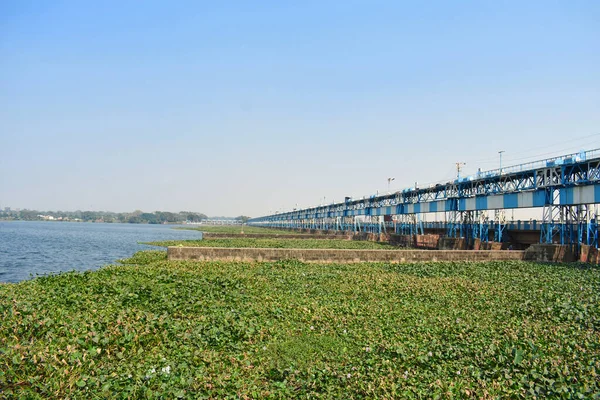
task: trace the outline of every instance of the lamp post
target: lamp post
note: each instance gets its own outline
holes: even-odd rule
[[[502,153],[506,152],[503,150],[499,151],[498,150],[500,162],[499,171],[500,169],[500,175],[502,175]]]
[[[390,192],[390,186],[391,182],[395,180],[395,177],[389,177],[387,178],[388,186],[388,195]]]
[[[466,163],[462,162],[456,162],[457,175],[457,179],[460,179],[460,173],[461,167],[466,165]]]

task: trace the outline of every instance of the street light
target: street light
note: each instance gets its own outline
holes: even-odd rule
[[[457,179],[460,179],[460,173],[461,167],[466,165],[466,163],[462,162],[456,162],[457,175]]]
[[[395,180],[395,177],[389,177],[387,178],[388,186],[388,195],[390,192],[390,186],[391,182]]]
[[[506,152],[503,150],[499,151],[498,150],[500,160],[500,164],[499,168],[500,172],[500,176],[502,173],[502,153]]]

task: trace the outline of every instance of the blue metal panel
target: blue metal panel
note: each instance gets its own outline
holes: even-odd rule
[[[416,213],[420,213],[421,205],[420,203],[415,203],[414,206],[414,212]]]
[[[446,200],[445,205],[445,211],[453,211],[458,210],[458,203],[457,199],[453,198]]]
[[[466,210],[466,199],[464,198],[460,198],[458,204],[458,210],[462,211]]]
[[[487,196],[479,196],[477,197],[476,198],[476,210],[487,210]]]
[[[510,193],[504,195],[504,207],[507,208],[517,208],[518,206],[518,197],[517,193]]]
[[[429,211],[432,212],[437,212],[437,210],[438,202],[431,202],[429,206]]]
[[[404,214],[404,205],[402,204],[398,204],[396,207],[396,214]]]
[[[560,191],[560,197],[559,202],[562,206],[563,205],[573,204],[573,189],[572,187],[570,188],[561,188]]]
[[[598,185],[594,185],[594,194],[595,202],[598,203],[600,202],[600,185],[596,184]]]
[[[538,190],[533,193],[533,206],[536,207],[543,207],[545,203],[545,191],[543,190]]]
[[[392,208],[393,207],[389,206],[387,207],[386,207],[385,211],[385,215],[392,215]]]

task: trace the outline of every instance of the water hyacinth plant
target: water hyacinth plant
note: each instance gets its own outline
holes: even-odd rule
[[[600,272],[599,268],[517,262],[319,265],[292,261],[254,263],[234,262],[168,262],[163,251],[141,252],[121,265],[106,267],[94,272],[69,273],[0,286],[0,397],[13,398],[357,398],[500,398],[515,397],[592,398],[600,394]]]
[[[357,250],[361,249],[368,250],[400,250],[400,248],[383,242],[359,241],[336,239],[296,239],[274,238],[206,238],[202,240],[178,240],[143,243],[145,244],[164,247],[173,246],[208,247],[250,248],[284,248],[307,249],[352,249]]]
[[[209,233],[239,234],[243,233],[246,234],[265,234],[288,235],[297,235],[302,233],[295,230],[291,230],[271,228],[260,227],[244,225],[202,225],[195,227],[189,226],[176,228],[174,229],[192,230],[196,230]]]

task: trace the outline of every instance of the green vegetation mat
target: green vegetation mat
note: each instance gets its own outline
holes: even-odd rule
[[[94,272],[68,273],[0,287],[0,398],[307,398],[514,398],[532,396],[560,398],[592,398],[599,395],[600,349],[600,269],[561,265],[547,265],[521,262],[319,265],[291,261],[263,263],[219,262],[168,262],[164,252],[139,252],[124,265],[106,267]]]
[[[188,240],[149,242],[143,244],[165,247],[173,246],[208,247],[249,248],[284,248],[307,249],[337,249],[402,250],[398,247],[384,243],[365,241],[356,241],[337,239],[295,239],[273,238],[206,238],[202,240]]]
[[[275,234],[284,235],[288,234],[295,235],[302,234],[302,232],[292,231],[280,229],[266,228],[257,227],[253,226],[243,226],[243,230],[241,226],[209,226],[211,225],[203,226],[196,227],[180,227],[174,229],[191,230],[196,230],[205,232],[210,233],[217,233],[240,234],[242,231],[246,234]]]

